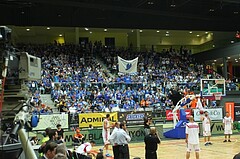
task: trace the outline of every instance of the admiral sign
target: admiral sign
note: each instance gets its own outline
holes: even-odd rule
[[[217,108],[215,109],[206,109],[206,110],[208,113],[211,120],[222,120],[223,118],[223,112],[222,108]],[[201,117],[200,113],[200,110],[198,109],[194,109],[194,120],[196,121],[200,121],[200,115]]]
[[[79,127],[81,128],[85,127],[89,127],[89,123],[90,124],[94,127],[101,127],[103,124],[103,122],[106,116],[106,114],[110,114],[110,124],[115,123],[117,121],[118,117],[117,112],[113,113],[83,113],[79,114]]]

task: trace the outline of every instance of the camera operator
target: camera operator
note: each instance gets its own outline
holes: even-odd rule
[[[148,117],[144,117],[144,128],[145,136],[149,134],[150,132],[150,126],[152,122],[152,117],[150,116],[146,116]]]

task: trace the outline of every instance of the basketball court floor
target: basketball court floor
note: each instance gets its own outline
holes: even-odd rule
[[[212,137],[212,141],[213,145],[209,146],[204,146],[204,143],[203,138],[200,138],[200,146],[201,150],[200,155],[200,159],[220,159],[218,158],[225,159],[232,159],[234,155],[240,152],[240,136],[238,135],[233,135],[231,139],[233,141],[231,142],[223,143],[224,137],[225,136],[216,136]],[[158,148],[158,158],[161,159],[185,159],[186,150],[186,146],[185,139],[175,139],[171,140],[167,139],[162,141]],[[145,151],[144,148],[144,144],[143,142],[141,143],[131,143],[129,144],[130,154],[130,159],[132,159],[135,157],[139,157],[142,159],[146,158],[144,156]],[[192,151],[190,159],[195,159],[195,155]],[[101,147],[100,146],[98,146],[93,149],[97,149]]]

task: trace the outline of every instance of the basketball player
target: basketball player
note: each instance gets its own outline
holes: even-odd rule
[[[102,134],[104,145],[103,150],[105,146],[106,152],[106,157],[110,157],[111,156],[108,152],[108,145],[110,144],[109,140],[110,134],[110,128],[111,128],[110,124],[109,120],[110,122],[110,114],[107,114],[106,117],[106,119],[104,119],[103,124]]]
[[[91,159],[93,155],[94,156],[96,155],[90,150],[92,150],[92,146],[93,148],[96,144],[95,141],[89,141],[91,142],[87,142],[80,145],[75,152],[77,153],[79,159]]]
[[[199,128],[198,124],[194,122],[193,117],[194,116],[190,116],[189,119],[189,123],[186,124],[186,138],[187,148],[186,159],[189,159],[190,157],[190,153],[193,149],[195,151],[196,159],[199,159],[199,150],[200,152],[199,143]]]
[[[210,143],[211,131],[211,120],[209,116],[207,111],[205,111],[204,114],[204,116],[201,116],[201,117],[203,132],[204,139],[205,145],[206,146],[212,145],[211,141]]]
[[[233,125],[233,121],[228,112],[226,112],[226,114],[224,118],[223,117],[224,132],[225,136],[225,140],[222,142],[227,142],[227,135],[228,137],[228,142],[231,142],[230,137],[232,133]]]

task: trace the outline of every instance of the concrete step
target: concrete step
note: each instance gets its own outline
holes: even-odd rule
[[[51,99],[51,95],[49,94],[41,94],[41,99],[43,103],[44,104],[50,107],[51,109],[52,107],[53,113],[55,113],[59,112],[57,108],[57,107],[54,106],[54,103]]]

